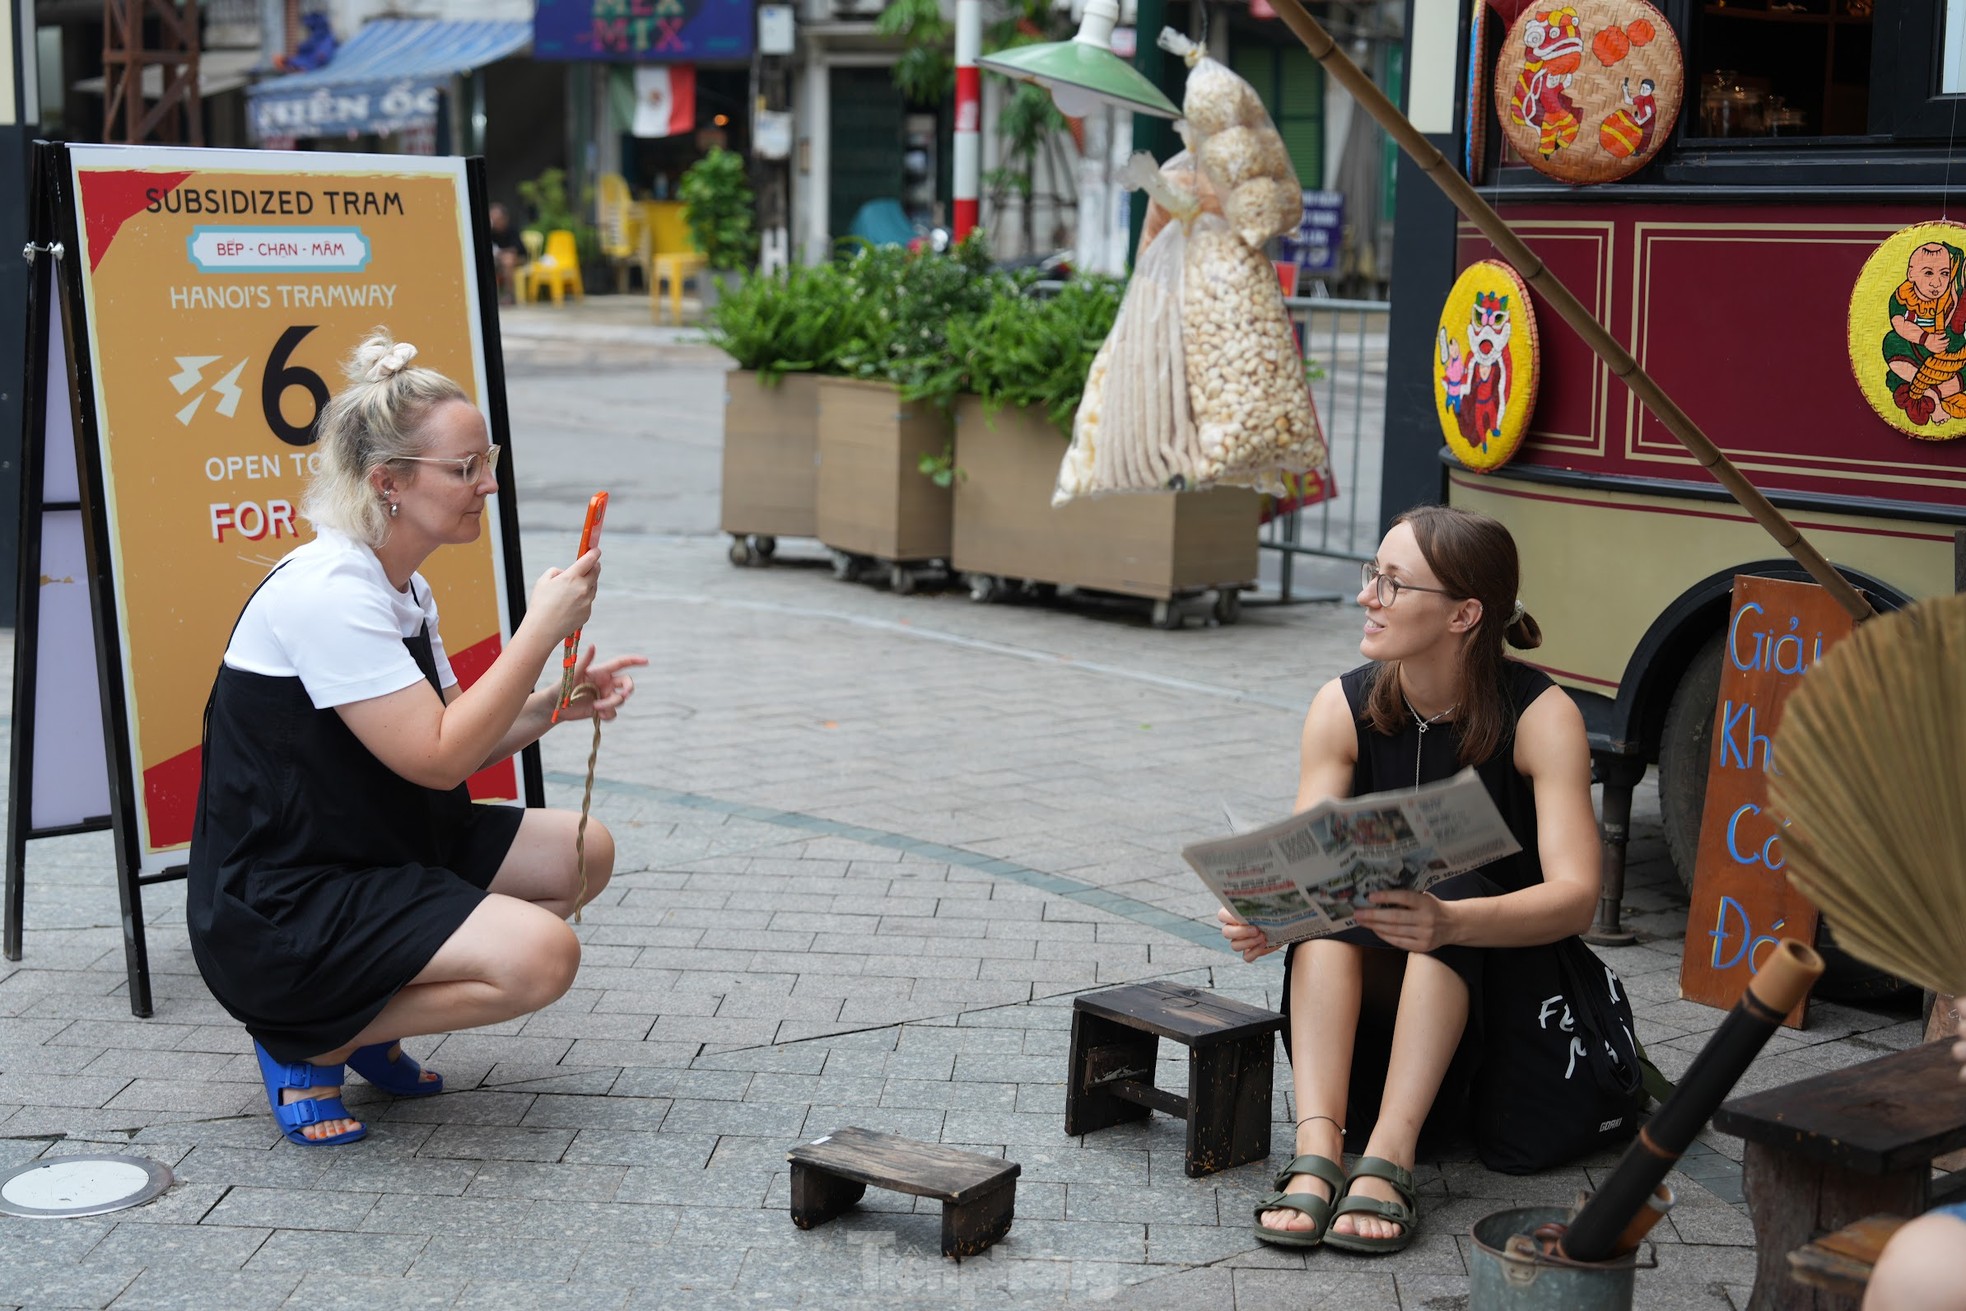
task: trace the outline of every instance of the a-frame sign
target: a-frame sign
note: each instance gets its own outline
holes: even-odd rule
[[[20,590],[15,661],[4,923],[5,956],[21,959],[27,844],[37,838],[111,829],[133,1013],[152,1013],[142,888],[183,876],[201,768],[202,711],[234,618],[266,571],[310,534],[298,510],[310,472],[315,420],[352,348],[378,325],[419,347],[418,360],[454,378],[476,402],[506,456],[481,539],[434,556],[424,571],[441,598],[450,662],[466,686],[488,668],[522,616],[525,602],[482,162],[475,159],[39,143],[35,160]],[[474,798],[539,804],[543,789],[536,747],[471,779]]]

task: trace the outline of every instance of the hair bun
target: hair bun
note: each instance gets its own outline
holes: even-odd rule
[[[371,382],[381,382],[393,376],[407,366],[417,353],[416,347],[408,343],[396,343],[378,358],[364,374],[365,380]]]

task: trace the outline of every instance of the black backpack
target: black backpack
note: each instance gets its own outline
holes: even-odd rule
[[[1486,1167],[1502,1173],[1523,1174],[1557,1167],[1596,1150],[1621,1145],[1636,1134],[1647,1097],[1641,1051],[1636,1040],[1632,1010],[1619,977],[1574,936],[1544,947],[1491,949],[1483,966],[1483,1060],[1474,1080],[1474,1135],[1478,1155]]]

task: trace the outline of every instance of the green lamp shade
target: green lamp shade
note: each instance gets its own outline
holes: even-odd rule
[[[1180,118],[1180,110],[1147,78],[1109,49],[1076,40],[1017,47],[978,57],[978,66],[1018,80],[1034,82],[1052,91],[1061,111],[1069,117],[1081,117],[1087,101],[1109,103],[1127,110],[1172,119]]]

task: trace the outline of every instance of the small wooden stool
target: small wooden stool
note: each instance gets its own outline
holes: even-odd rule
[[[1194,1178],[1268,1157],[1270,1151],[1274,1035],[1284,1024],[1284,1016],[1190,987],[1153,982],[1082,995],[1075,998],[1066,1103],[1066,1133],[1078,1135],[1148,1116],[1155,1109],[1188,1122],[1185,1173]],[[1153,1086],[1159,1039],[1166,1037],[1190,1049],[1189,1090],[1185,1098]]]
[[[1715,1130],[1744,1138],[1743,1183],[1756,1238],[1757,1273],[1749,1304],[1753,1311],[1796,1311],[1855,1305],[1822,1287],[1792,1283],[1789,1255],[1821,1236],[1876,1214],[1919,1215],[1935,1202],[1952,1200],[1952,1181],[1934,1186],[1932,1159],[1966,1145],[1966,1107],[1958,1095],[1958,1068],[1946,1042],[1934,1042],[1726,1102],[1712,1117]]]
[[[1008,1233],[1013,1219],[1015,1180],[1022,1168],[1015,1162],[849,1126],[790,1150],[791,1218],[799,1229],[810,1229],[837,1216],[860,1199],[868,1184],[943,1201],[941,1254],[957,1259],[983,1251]]]

